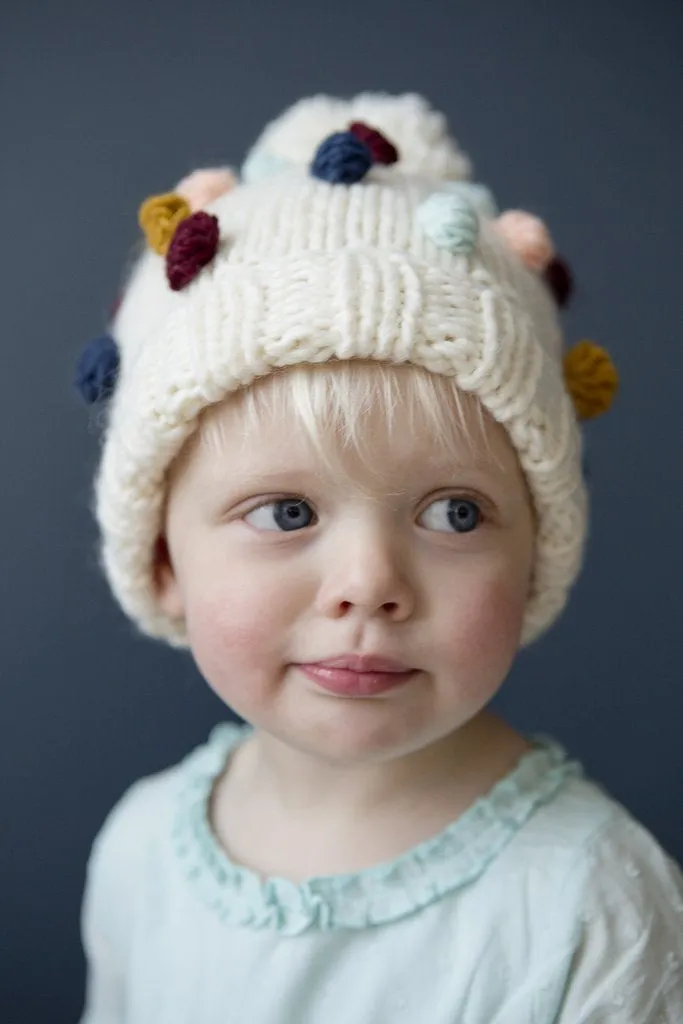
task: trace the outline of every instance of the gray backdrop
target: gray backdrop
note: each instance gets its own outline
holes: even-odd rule
[[[5,1024],[74,1022],[81,1008],[84,976],[78,921],[85,857],[104,815],[132,779],[178,760],[226,713],[187,657],[136,636],[112,601],[96,569],[90,491],[99,443],[95,425],[72,385],[74,363],[83,346],[102,330],[131,244],[137,240],[136,209],[146,195],[168,189],[192,166],[239,161],[263,124],[300,96],[320,91],[347,95],[366,88],[420,91],[446,111],[481,180],[490,184],[502,207],[521,206],[544,216],[579,279],[575,303],[565,318],[569,343],[586,335],[609,347],[620,369],[622,390],[613,411],[585,427],[594,508],[587,566],[562,622],[519,660],[496,703],[518,727],[554,733],[678,858],[683,860],[681,632],[681,367],[681,60],[683,5],[672,0],[555,3],[424,0],[294,0],[269,4],[253,0],[88,3],[0,3],[0,143],[2,388],[2,650],[0,1019]]]

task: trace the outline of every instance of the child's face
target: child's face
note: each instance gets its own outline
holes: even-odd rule
[[[517,650],[533,562],[534,528],[528,492],[505,430],[486,416],[486,440],[446,453],[430,438],[397,422],[390,441],[380,415],[368,415],[365,440],[373,471],[349,451],[340,456],[344,471],[329,469],[296,424],[264,425],[243,439],[238,402],[219,408],[225,439],[221,452],[197,444],[170,491],[165,533],[171,560],[162,560],[158,574],[161,602],[168,615],[184,618],[196,664],[214,691],[244,719],[307,754],[346,763],[377,760],[412,752],[448,735],[470,721],[491,699],[504,681]],[[323,688],[299,665],[359,652],[394,659],[414,670],[404,683],[374,696],[339,696]]]

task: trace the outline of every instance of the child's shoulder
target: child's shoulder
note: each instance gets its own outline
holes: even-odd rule
[[[665,930],[683,935],[683,870],[650,830],[600,782],[590,776],[580,761],[570,758],[563,746],[553,738],[541,736],[541,751],[527,757],[528,770],[509,802],[520,827],[513,820],[508,831],[509,842],[482,878],[482,894],[498,905],[502,892],[518,907],[520,898],[540,925],[553,931],[564,930],[568,941],[574,941],[585,923],[601,921],[613,937],[639,928],[647,930],[656,918]],[[496,822],[498,828],[507,826],[504,812]],[[527,801],[529,814],[519,811]]]
[[[129,931],[134,907],[140,903],[143,893],[146,900],[154,899],[169,882],[168,872],[170,843],[174,827],[174,813],[182,794],[216,775],[231,749],[243,735],[244,729],[230,723],[222,723],[214,728],[207,741],[198,745],[177,763],[139,779],[129,786],[107,814],[93,842],[87,864],[86,885],[82,910],[82,923],[87,948],[99,948],[105,941],[107,948],[122,949]]]
[[[554,874],[565,879],[564,885],[599,889],[602,894],[626,888],[632,896],[638,888],[638,880],[657,877],[666,888],[673,879],[681,892],[683,877],[680,866],[667,852],[648,828],[602,784],[591,777],[581,768],[577,773],[568,773],[562,785],[547,802],[541,801],[515,838],[515,852],[521,861],[538,866],[554,867]]]
[[[221,723],[212,730],[207,740],[197,745],[176,763],[138,779],[127,788],[108,813],[94,841],[93,853],[97,854],[104,848],[115,849],[118,863],[132,866],[131,861],[145,857],[146,848],[169,826],[178,794],[200,780],[214,778],[218,773],[230,750],[247,731],[244,727],[231,723]]]
[[[553,801],[539,808],[519,835],[521,853],[529,852],[529,863],[557,865],[558,896],[580,907],[584,916],[594,922],[598,919],[615,924],[616,918],[645,924],[655,916],[661,915],[669,920],[674,928],[683,934],[683,870],[643,822],[639,819],[601,784],[584,773],[568,779]]]
[[[659,1012],[665,1020],[683,1019],[683,870],[643,823],[598,783],[587,777],[571,779],[553,804],[541,809],[529,825],[524,841],[541,853],[535,862],[552,864],[559,856],[563,870],[555,873],[554,898],[551,909],[555,944],[565,946],[572,968],[560,1021],[583,1020],[588,1008],[602,1007],[602,997],[617,1020],[624,1011],[634,1014],[627,1019],[650,1020]]]
[[[627,1007],[634,1020],[650,1020],[653,1006],[670,1014],[661,1019],[683,1021],[683,873],[679,865],[644,824],[599,783],[580,771],[567,775],[550,799],[538,803],[482,883],[493,923],[500,914],[500,906],[506,906],[501,934],[511,949],[528,940],[539,954],[543,972],[566,974],[566,987],[559,1022],[589,1019],[622,1020],[621,1014]]]

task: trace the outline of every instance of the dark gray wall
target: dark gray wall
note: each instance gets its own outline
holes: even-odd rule
[[[70,382],[83,344],[100,332],[129,248],[137,238],[136,210],[144,196],[169,188],[190,167],[240,159],[262,125],[298,97],[318,91],[346,94],[369,88],[421,91],[449,114],[454,131],[503,206],[524,206],[546,217],[562,251],[574,266],[580,290],[566,319],[568,342],[586,335],[610,347],[621,373],[622,391],[612,412],[585,428],[594,502],[588,565],[561,624],[519,661],[496,704],[520,727],[554,733],[683,860],[681,626],[681,369],[681,60],[683,5],[672,0],[555,3],[404,0],[181,2],[0,3],[0,291],[2,302],[2,505],[2,650],[0,1019],[4,1024],[75,1021],[84,991],[78,916],[86,855],[104,815],[132,779],[177,761],[224,713],[187,657],[136,637],[114,604],[96,570],[90,488],[98,450],[98,432]]]

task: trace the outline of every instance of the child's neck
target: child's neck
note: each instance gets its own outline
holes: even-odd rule
[[[277,875],[297,881],[313,875],[348,873],[392,859],[445,828],[504,776],[529,748],[525,738],[486,708],[461,730],[421,750],[387,762],[353,768],[322,763],[258,731],[238,749],[230,765],[215,787],[211,813],[213,828],[230,856],[235,860],[265,875]]]

